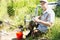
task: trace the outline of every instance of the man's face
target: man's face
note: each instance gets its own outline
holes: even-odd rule
[[[45,9],[47,5],[46,6],[46,2],[42,1],[40,1],[41,7],[43,10]]]
[[[40,1],[41,6],[42,6],[47,2],[42,1]]]

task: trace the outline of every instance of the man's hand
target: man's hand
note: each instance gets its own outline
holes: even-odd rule
[[[34,20],[34,22],[40,22],[40,20],[36,17]]]
[[[36,17],[34,20],[34,22],[44,24],[42,25],[49,26],[49,27],[53,24],[50,22],[46,22],[41,20]]]

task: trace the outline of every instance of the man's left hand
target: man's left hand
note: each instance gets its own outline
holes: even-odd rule
[[[39,22],[41,21],[37,18],[35,18],[34,22]]]

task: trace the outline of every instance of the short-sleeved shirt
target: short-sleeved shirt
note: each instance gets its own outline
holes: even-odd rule
[[[47,22],[55,23],[54,22],[55,18],[55,14],[53,10],[48,8],[47,10],[43,12],[43,15],[42,15],[40,20]],[[49,28],[45,25],[41,23],[39,23],[38,27],[36,28],[42,32],[46,32],[48,29]]]

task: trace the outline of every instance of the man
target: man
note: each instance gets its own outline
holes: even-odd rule
[[[40,0],[41,7],[43,10],[43,14],[42,15],[35,18],[34,22],[38,23],[39,24],[36,30],[35,30],[31,33],[34,34],[38,32],[45,33],[47,32],[48,28],[49,27],[53,25],[55,17],[55,14],[53,10],[49,8],[48,3],[48,1],[46,0]]]

